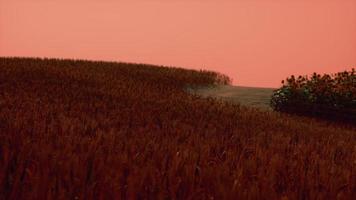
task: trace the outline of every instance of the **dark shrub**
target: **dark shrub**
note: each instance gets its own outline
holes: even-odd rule
[[[310,78],[307,76],[300,76],[297,78],[294,76],[287,78],[286,81],[282,81],[283,86],[275,91],[271,99],[271,105],[274,110],[284,112],[323,117],[334,119],[347,120],[347,121],[356,119],[356,77],[355,68],[350,71],[341,72],[331,75],[326,74],[322,75],[314,73]]]

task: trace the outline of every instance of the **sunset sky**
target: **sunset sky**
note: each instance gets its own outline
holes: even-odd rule
[[[213,0],[97,0],[0,0],[0,56],[52,57],[61,58],[75,58],[146,63],[218,71],[232,77],[235,85],[269,87],[278,87],[282,79],[292,74],[309,74],[315,71],[321,73],[331,73],[356,67],[356,0]]]

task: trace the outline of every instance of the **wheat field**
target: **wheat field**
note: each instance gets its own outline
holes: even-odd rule
[[[189,70],[138,64],[76,60],[21,58],[0,58],[0,199],[356,199],[356,129],[319,120],[266,111],[212,98],[206,98],[186,92],[186,87],[203,87],[213,85],[229,84],[230,80],[225,76],[214,72]]]

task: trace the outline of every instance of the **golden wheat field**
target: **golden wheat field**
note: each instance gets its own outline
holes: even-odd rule
[[[229,84],[230,80],[226,76],[213,72],[188,70],[139,64],[74,60],[19,58],[0,58],[0,199],[292,199],[356,199],[356,128],[299,117],[251,108],[185,92],[186,87]]]

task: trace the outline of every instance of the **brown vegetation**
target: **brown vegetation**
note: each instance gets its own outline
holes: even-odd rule
[[[306,118],[258,110],[189,94],[183,90],[188,86],[230,82],[226,77],[212,72],[201,72],[180,69],[118,63],[44,59],[0,58],[0,199],[187,199],[352,199],[356,194],[356,130]]]

